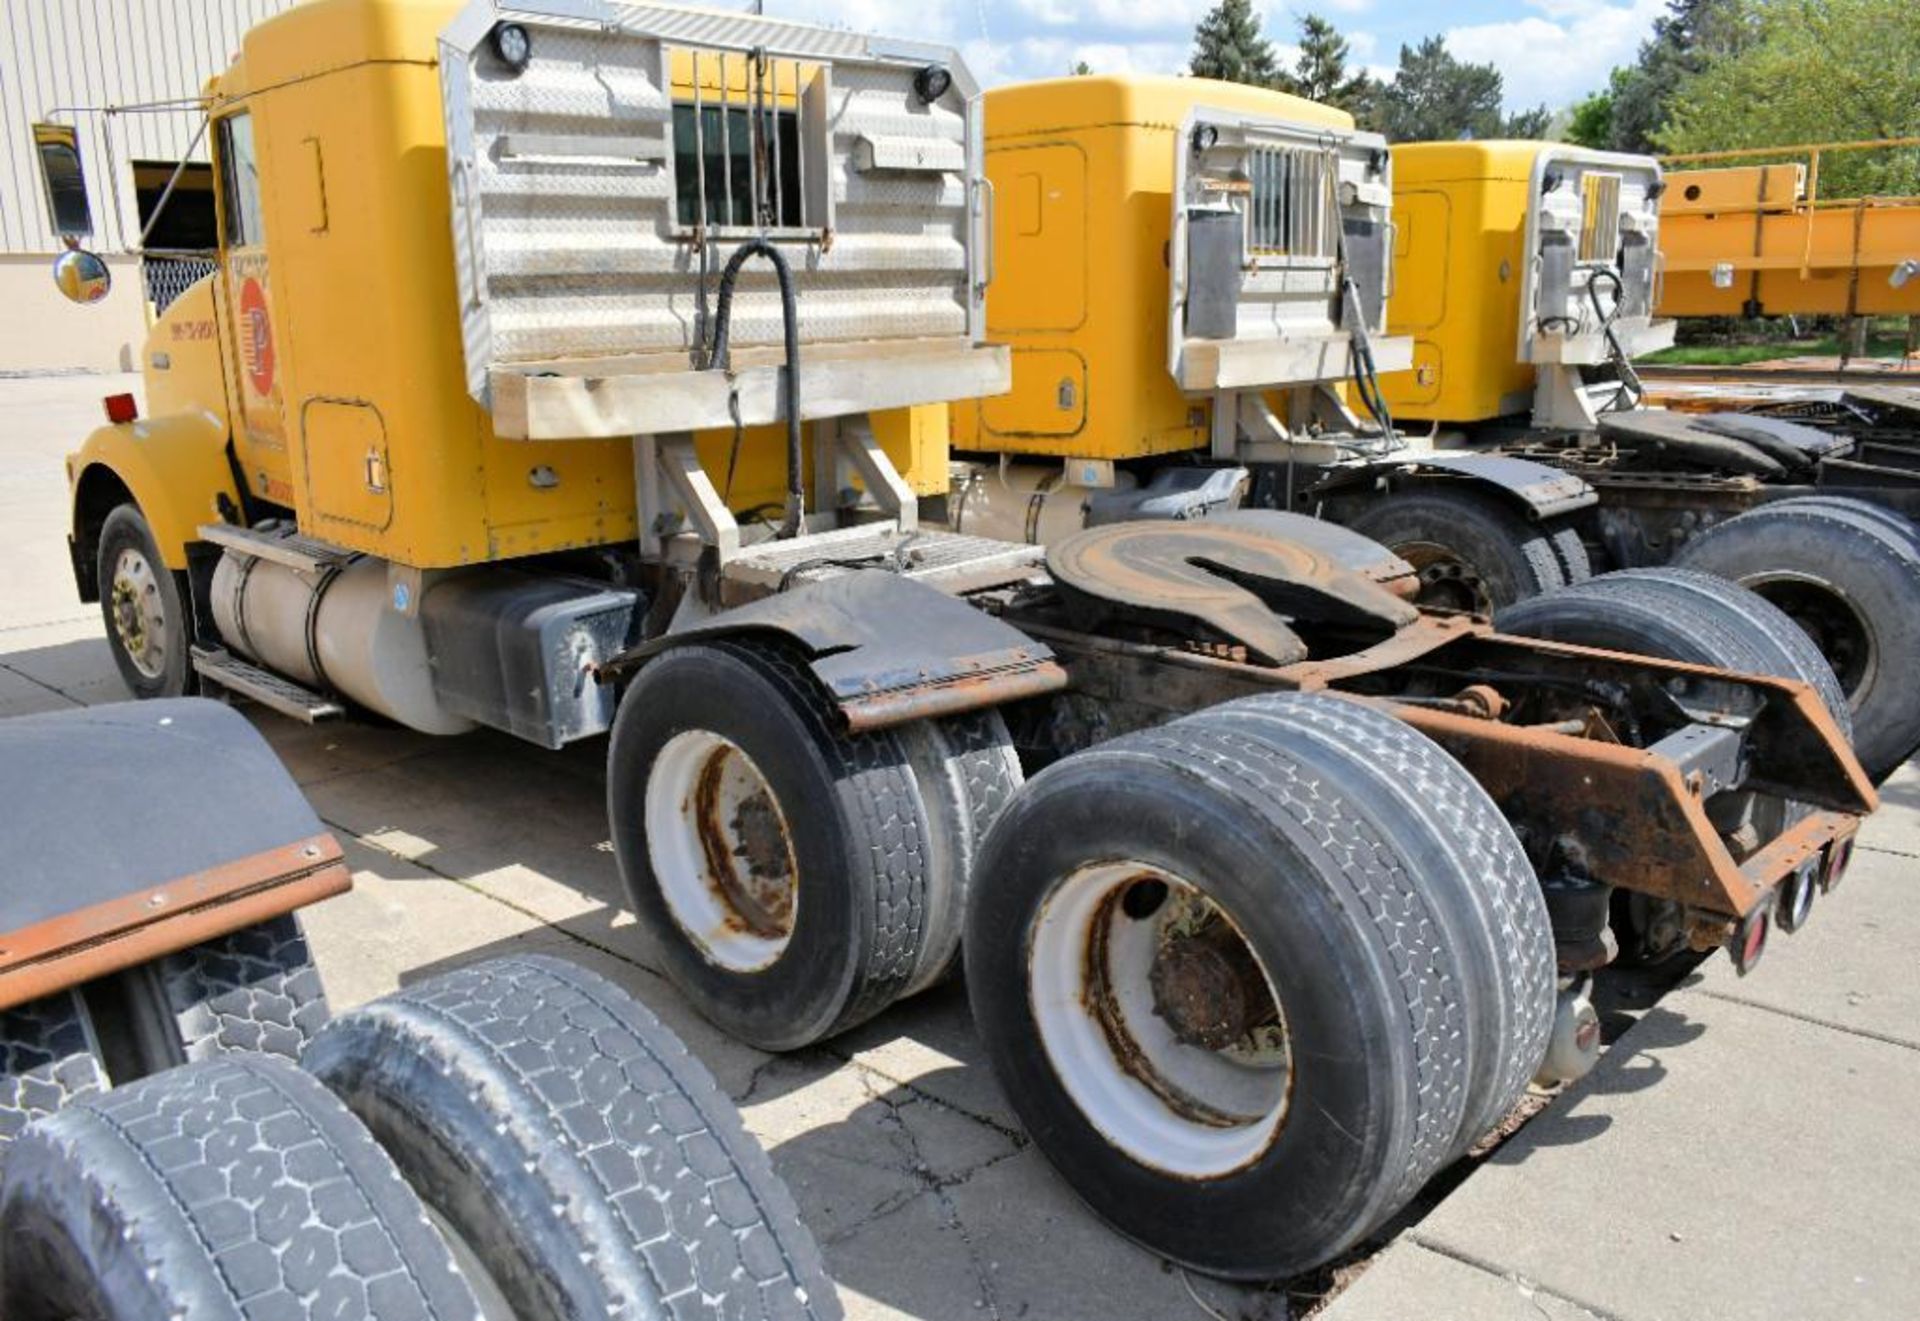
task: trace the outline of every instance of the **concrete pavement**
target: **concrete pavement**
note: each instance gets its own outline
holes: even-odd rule
[[[824,1048],[767,1057],[713,1032],[672,992],[626,910],[605,830],[601,741],[552,755],[489,732],[447,741],[356,723],[308,728],[259,711],[252,715],[350,852],[357,886],[305,918],[335,1005],[351,1006],[439,968],[509,950],[543,949],[579,959],[631,989],[678,1029],[731,1093],[795,1192],[855,1318],[1135,1321],[1284,1318],[1298,1300],[1189,1278],[1115,1236],[1074,1200],[1025,1140],[982,1061],[958,987],[935,990]],[[1909,1116],[1920,1110],[1920,1007],[1908,970],[1920,920],[1902,899],[1920,859],[1920,775],[1898,780],[1845,889],[1821,902],[1809,931],[1775,946],[1754,978],[1739,982],[1720,958],[1625,1036],[1592,1079],[1557,1102],[1367,1268],[1325,1315],[1351,1321],[1463,1318],[1912,1316],[1920,1285],[1919,1149]],[[125,698],[93,608],[77,602],[66,560],[63,454],[100,417],[99,396],[135,386],[135,377],[0,380],[0,715]]]

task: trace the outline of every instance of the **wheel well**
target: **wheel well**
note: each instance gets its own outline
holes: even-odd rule
[[[75,487],[73,522],[74,567],[81,599],[88,602],[97,601],[99,596],[97,572],[98,548],[104,522],[113,509],[122,504],[137,504],[130,490],[115,472],[101,464],[94,464],[84,471]]]

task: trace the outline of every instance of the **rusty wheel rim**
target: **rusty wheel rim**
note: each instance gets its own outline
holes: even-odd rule
[[[733,972],[757,972],[777,962],[790,943],[798,915],[798,869],[786,816],[772,788],[752,758],[734,742],[710,730],[688,730],[677,735],[660,750],[648,775],[644,808],[647,842],[654,878],[670,915],[703,959]]]
[[[1493,602],[1479,571],[1452,548],[1431,542],[1415,541],[1390,548],[1414,568],[1419,585],[1417,603],[1423,606],[1464,611],[1485,615],[1493,613]]]
[[[159,679],[167,667],[165,605],[155,571],[145,555],[137,548],[127,547],[116,556],[110,589],[111,609],[116,643],[137,671],[146,679]]]
[[[1292,1088],[1293,1063],[1286,1022],[1272,977],[1237,924],[1202,888],[1163,869],[1131,861],[1114,861],[1084,866],[1054,885],[1036,917],[1028,949],[1029,998],[1048,1063],[1082,1114],[1110,1143],[1138,1163],[1190,1180],[1224,1177],[1259,1160],[1284,1126]]]

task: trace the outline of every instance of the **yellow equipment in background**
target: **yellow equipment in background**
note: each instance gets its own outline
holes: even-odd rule
[[[1690,168],[1668,171],[1668,188],[1660,203],[1664,275],[1656,309],[1663,316],[1893,315],[1920,316],[1920,197],[1823,198],[1818,195],[1822,154],[1920,147],[1920,137],[1872,142],[1836,143],[1691,154],[1666,158],[1666,163]],[[1805,161],[1756,164],[1718,164],[1781,155],[1804,155]]]

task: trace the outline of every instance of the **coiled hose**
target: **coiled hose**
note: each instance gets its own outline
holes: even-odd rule
[[[800,413],[800,360],[796,297],[790,267],[784,255],[767,239],[756,237],[743,242],[732,254],[719,277],[709,369],[716,368],[731,375],[730,350],[730,323],[734,290],[740,269],[751,256],[765,257],[774,269],[781,299],[785,353],[783,406],[787,435],[787,482],[784,517],[776,537],[787,540],[798,536],[802,528],[804,507],[803,460]]]

